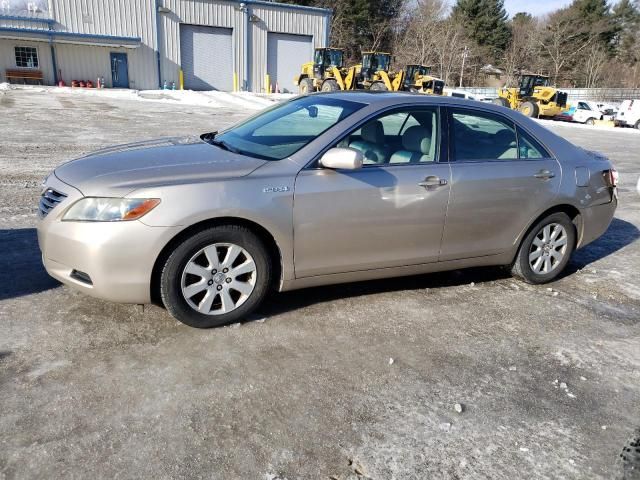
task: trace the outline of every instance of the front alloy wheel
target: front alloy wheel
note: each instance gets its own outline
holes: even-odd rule
[[[215,327],[242,320],[261,303],[269,288],[271,277],[271,260],[267,250],[261,240],[249,229],[236,225],[221,225],[197,232],[186,238],[174,249],[165,262],[160,281],[160,291],[163,303],[169,312],[182,323],[199,328]]]
[[[226,243],[216,243],[199,250],[188,262],[183,271],[181,279],[181,288],[183,296],[189,306],[198,312],[207,315],[219,315],[231,312],[242,305],[249,297],[254,289],[257,275],[255,262],[249,253],[238,245]]]

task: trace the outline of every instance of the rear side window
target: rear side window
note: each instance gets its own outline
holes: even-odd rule
[[[519,157],[521,159],[531,159],[550,158],[551,156],[547,150],[543,146],[527,133],[519,127],[517,128]]]
[[[460,161],[481,160],[505,160],[518,159],[517,137],[515,127],[513,123],[490,113],[460,109],[452,109],[452,133],[451,138],[456,160]]]

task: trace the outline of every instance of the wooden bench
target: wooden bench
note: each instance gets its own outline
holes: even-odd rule
[[[6,78],[9,83],[13,83],[12,80],[21,79],[23,84],[28,80],[33,81],[37,81],[41,86],[43,83],[43,73],[41,70],[27,69],[6,69],[5,74]]]

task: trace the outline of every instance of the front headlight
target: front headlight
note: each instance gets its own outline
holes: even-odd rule
[[[86,197],[79,200],[75,203],[67,210],[62,219],[64,221],[87,221],[102,222],[125,221],[137,220],[149,212],[160,203],[160,199],[148,199],[140,198],[136,199],[122,198],[108,198]]]

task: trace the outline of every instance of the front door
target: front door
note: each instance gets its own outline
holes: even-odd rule
[[[451,164],[452,180],[451,195],[443,238],[441,261],[483,256],[503,253],[513,247],[518,236],[528,224],[548,206],[558,193],[561,177],[560,165],[534,138],[507,118],[500,115],[469,109],[452,108],[450,113],[452,160]]]
[[[112,88],[129,88],[127,53],[111,52],[110,55],[112,79]]]
[[[364,155],[365,165],[359,170],[332,170],[319,167],[301,171],[296,180],[294,203],[294,238],[295,272],[297,278],[328,274],[437,262],[439,253],[450,187],[450,169],[448,164],[438,162],[440,130],[439,114],[436,108],[402,110],[387,114],[369,122],[340,141],[337,146],[359,149]]]

